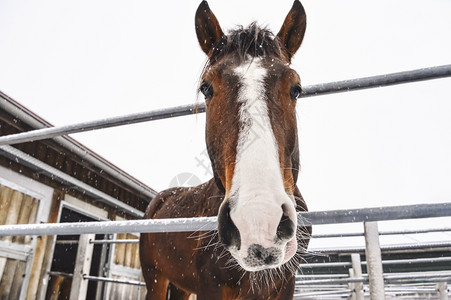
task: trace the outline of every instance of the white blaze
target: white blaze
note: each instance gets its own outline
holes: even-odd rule
[[[280,170],[279,159],[276,140],[274,136],[268,113],[267,101],[265,98],[265,85],[264,81],[267,74],[266,69],[262,67],[260,58],[249,59],[249,60],[234,70],[236,75],[240,76],[240,82],[241,86],[238,95],[238,101],[240,105],[239,118],[243,126],[239,133],[237,149],[237,158],[231,190],[231,194],[239,190],[239,194],[244,194],[257,192],[262,187],[274,186],[283,187],[283,183]]]
[[[294,202],[285,192],[280,168],[278,148],[268,113],[267,100],[265,94],[265,78],[268,72],[262,66],[260,57],[248,60],[234,70],[235,74],[240,77],[240,87],[238,95],[238,101],[240,105],[239,117],[242,125],[240,129],[238,140],[236,162],[230,193],[231,196],[237,196],[231,208],[231,218],[240,231],[241,239],[241,250],[232,251],[239,257],[246,258],[248,247],[253,244],[259,244],[265,247],[274,247],[277,227],[282,215],[282,204],[292,204],[291,210],[294,214]],[[280,249],[284,252],[285,245]]]

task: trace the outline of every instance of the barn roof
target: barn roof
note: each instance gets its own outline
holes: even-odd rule
[[[144,211],[149,201],[156,195],[156,191],[151,188],[69,136],[62,136],[57,138],[14,145],[14,150],[28,154],[32,159],[36,159],[47,165],[76,179],[96,189],[102,193],[106,193],[112,201],[109,206],[114,206],[114,198],[139,211]],[[10,97],[0,91],[0,136],[49,127],[54,127],[49,123]],[[0,165],[23,172],[34,178],[42,177],[44,172],[11,160],[11,154],[6,153],[6,148],[0,148]],[[66,190],[74,189],[83,194],[82,188],[75,188],[61,182],[53,182],[52,185],[65,185]],[[49,182],[49,176],[48,171],[44,176],[48,178],[45,180]]]

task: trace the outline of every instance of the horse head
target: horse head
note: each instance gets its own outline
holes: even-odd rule
[[[225,196],[218,213],[218,238],[242,268],[248,271],[256,271],[279,267],[288,262],[297,252],[296,184],[299,167],[299,160],[296,113],[296,102],[302,92],[299,75],[290,67],[291,59],[302,43],[306,26],[306,16],[303,6],[296,0],[277,35],[253,23],[247,28],[241,27],[224,34],[217,19],[205,1],[200,4],[195,17],[196,33],[201,48],[209,58],[202,75],[199,91],[205,96],[206,108],[206,142],[217,185],[224,192]]]

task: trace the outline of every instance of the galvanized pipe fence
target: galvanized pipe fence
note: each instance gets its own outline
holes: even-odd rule
[[[0,236],[45,235],[69,235],[80,234],[80,242],[83,238],[84,249],[89,249],[88,245],[95,245],[94,234],[102,234],[140,232],[196,232],[217,230],[217,217],[202,217],[200,218],[161,219],[119,221],[88,222],[40,224],[0,225]],[[300,225],[309,225],[363,222],[367,226],[374,226],[376,221],[441,217],[451,216],[451,203],[441,203],[437,204],[417,205],[368,208],[347,210],[337,210],[318,212],[304,212],[297,214]],[[377,270],[367,276],[370,283],[369,291],[375,293],[371,299],[381,299],[385,296],[384,285],[396,281],[400,282],[403,280],[429,282],[451,282],[451,274],[428,276],[412,276],[418,279],[415,279],[410,276],[395,278],[382,273],[381,247],[379,243],[369,242],[365,248],[341,249],[341,251],[356,252],[366,251],[367,260],[366,264],[368,269],[372,268]],[[314,284],[356,284],[362,282],[360,278],[326,279],[319,281],[306,281],[303,285]],[[390,246],[391,250],[410,249],[417,247],[451,247],[451,242],[442,242],[433,244],[422,245]],[[76,272],[84,276],[75,278],[80,287],[88,280],[107,281],[126,284],[128,282],[106,278],[92,278],[81,272]],[[379,234],[377,230],[365,231],[365,240],[379,241]],[[86,253],[84,259],[80,259],[81,266],[86,263]],[[441,293],[448,293],[447,286]],[[296,299],[304,297],[300,293]],[[298,287],[303,282],[297,281]],[[320,250],[323,254],[328,251]],[[99,245],[107,241],[100,241]],[[140,285],[134,282],[129,284]],[[137,242],[128,240],[125,242]],[[355,293],[356,289],[350,289]]]
[[[94,240],[94,234],[99,233],[160,232],[195,232],[216,230],[216,217],[204,217],[200,218],[191,218],[151,220],[111,221],[44,224],[0,225],[0,236],[13,235],[68,235],[81,234],[80,242],[84,244],[82,249],[88,249],[88,245],[112,243],[136,243],[138,240]],[[295,299],[305,299],[318,292],[319,286],[328,287],[320,294],[329,295],[350,294],[359,292],[364,294],[375,290],[380,292],[373,299],[392,293],[393,289],[385,290],[383,285],[408,282],[443,283],[451,282],[451,272],[436,274],[384,274],[380,267],[378,273],[366,275],[358,274],[358,277],[314,279],[298,276],[296,283],[298,289],[303,289],[303,293],[297,293]],[[451,216],[451,203],[437,204],[383,207],[346,210],[339,210],[319,212],[309,212],[299,213],[300,224],[305,224],[309,225],[364,222],[364,224],[375,224],[375,220],[392,220]],[[367,261],[359,263],[368,267],[375,264],[380,266],[384,264],[421,263],[427,260],[446,263],[451,261],[451,257],[427,259],[387,261],[382,261],[380,257],[380,251],[406,250],[416,248],[446,247],[451,249],[451,241],[447,242],[415,244],[408,245],[374,246],[369,245],[365,248],[357,248],[337,249],[333,250],[347,253],[366,251],[370,248],[379,248],[379,259],[374,263],[371,259],[371,254],[367,254]],[[86,272],[77,272],[76,282],[81,286],[87,281],[99,281],[120,284],[143,285],[143,282],[87,275],[88,266],[84,266]],[[428,232],[445,232],[451,230],[448,228],[434,228],[422,230],[394,231],[391,234],[414,234]],[[371,278],[377,278],[382,286],[376,290],[371,284],[368,289],[363,285],[371,282]],[[89,254],[90,250],[79,259],[82,266]],[[378,239],[379,231],[372,232],[371,239]],[[337,286],[348,285],[352,288],[337,290]],[[330,263],[329,266],[336,266],[340,264],[344,266],[349,266],[349,264],[337,263]],[[441,293],[448,293],[447,285],[441,289]],[[320,235],[315,238],[327,238],[331,235]],[[313,265],[306,264],[302,268],[317,267]],[[331,250],[317,250],[321,253],[326,253]],[[314,289],[315,292],[308,293],[308,289]],[[362,284],[360,289],[356,289],[357,284]],[[368,231],[365,236],[368,241]],[[347,234],[351,237],[357,234]],[[415,291],[421,291],[422,286]],[[354,269],[356,266],[351,264]],[[66,276],[71,274],[60,275]]]
[[[384,299],[388,296],[422,297],[447,299],[450,292],[447,284],[451,283],[451,256],[408,259],[392,259],[382,260],[381,252],[386,253],[397,253],[414,250],[431,251],[434,247],[438,250],[451,253],[451,240],[428,243],[415,243],[395,245],[371,246],[369,240],[374,240],[375,236],[368,237],[366,232],[365,237],[366,247],[343,248],[322,250],[318,249],[320,254],[331,253],[337,254],[341,257],[351,255],[352,262],[340,262],[308,263],[301,266],[302,270],[311,272],[322,268],[334,268],[340,274],[312,275],[297,275],[295,299],[311,299],[318,291],[320,295],[326,294],[332,297],[345,297],[351,299]],[[397,265],[414,266],[418,264],[441,264],[450,266],[446,271],[423,272],[383,273],[382,265],[391,268]],[[422,234],[426,232],[447,232],[446,228],[435,228],[428,230],[391,231],[395,234]],[[375,258],[379,260],[375,263],[371,253],[376,249],[379,253]],[[365,253],[367,261],[360,261],[360,253]],[[361,267],[366,265],[368,274],[362,274]],[[359,234],[349,234],[348,237],[362,236]],[[327,234],[319,238],[330,238]],[[349,271],[349,275],[344,273],[345,270]],[[378,270],[374,273],[374,265]],[[371,273],[371,267],[373,267],[373,273]]]
[[[400,295],[413,297],[418,300],[418,295],[426,294],[430,294],[429,299],[436,299],[437,296],[441,299],[447,299],[450,291],[448,283],[451,282],[451,273],[434,275],[432,274],[423,275],[419,274],[384,274],[384,294],[379,296],[384,298],[389,295],[399,297]],[[370,293],[372,287],[368,283],[370,282],[368,276],[365,275],[359,278],[351,277],[339,279],[313,280],[296,281],[296,286],[295,299],[311,299],[317,294],[325,294],[336,297],[343,294],[349,299],[375,299]],[[356,288],[357,285],[361,285],[361,288]],[[361,295],[357,296],[358,292]]]
[[[444,273],[432,274],[405,274],[401,273],[397,274],[384,274],[383,278],[384,282],[389,283],[394,283],[402,281],[415,282],[431,281],[436,282],[448,281],[451,282],[451,272],[442,272]],[[360,277],[352,278],[352,277],[336,279],[305,280],[305,279],[295,281],[297,285],[307,285],[305,286],[314,285],[324,285],[337,284],[360,283],[369,283],[369,275],[363,275]]]
[[[356,276],[346,277],[344,274],[340,275],[297,275],[296,286],[298,290],[303,289],[295,295],[295,299],[303,299],[308,298],[313,295],[351,295],[359,292],[363,295],[369,293],[371,289],[363,285],[370,283],[370,276],[361,273],[361,270]],[[418,294],[435,294],[439,293],[438,286],[446,286],[442,288],[441,293],[448,293],[447,282],[451,282],[451,271],[447,272],[421,273],[382,273],[382,279],[387,288],[383,295],[404,293],[405,295]],[[388,260],[383,260],[381,265],[411,264],[428,263],[447,263],[451,261],[451,257],[437,257],[433,258],[410,259]],[[381,251],[406,250],[413,248],[411,247],[428,249],[434,246],[451,248],[451,242],[431,243],[425,243],[405,245],[381,246]],[[139,281],[118,279],[82,274],[82,280],[95,281],[144,286],[145,284]],[[360,256],[357,254],[352,254],[353,258],[353,262],[324,263],[310,264],[302,264],[304,270],[311,268],[326,267],[351,267],[355,270],[357,266],[354,261],[354,256]],[[421,234],[427,232],[446,232],[451,230],[448,228],[430,228],[432,229],[400,231],[381,232],[377,235],[400,234]],[[116,244],[137,243],[138,239],[104,240],[84,239],[90,244]],[[72,277],[74,274],[70,274],[55,272],[51,272],[48,274],[57,276]],[[359,257],[357,261],[358,266],[367,266],[369,262],[361,261]],[[332,251],[348,253],[348,249],[336,249]],[[410,287],[408,286],[415,282],[421,283],[421,285]],[[327,238],[329,236],[323,236],[319,235],[316,239]],[[350,238],[357,234],[348,234]],[[323,279],[314,279],[320,277],[326,277]],[[315,292],[309,292],[309,290],[315,290]]]

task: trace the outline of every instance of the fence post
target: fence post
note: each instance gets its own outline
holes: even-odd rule
[[[379,240],[379,235],[377,222],[364,222],[365,241],[367,266],[369,279],[370,297],[371,300],[380,300],[385,299],[384,281],[383,274],[382,262],[380,245]]]
[[[348,299],[352,300],[356,300],[355,285],[355,283],[353,282],[349,282],[348,285],[348,287],[351,291],[351,297]],[[355,274],[353,269],[351,268],[347,271],[349,271],[349,277],[352,278],[350,279],[355,278]]]
[[[71,288],[70,296],[70,300],[85,300],[86,296],[88,284],[88,280],[83,279],[83,275],[89,275],[91,264],[92,255],[93,249],[93,244],[89,243],[89,239],[95,240],[95,234],[81,234],[79,240],[76,259]]]
[[[352,267],[354,271],[354,277],[358,278],[362,278],[362,272],[360,254],[356,253],[352,253],[351,256],[352,263]],[[363,282],[356,282],[354,286],[355,292],[355,296],[356,300],[362,300],[364,299],[363,286]]]
[[[448,298],[448,293],[447,282],[441,282],[437,284],[437,288],[440,300],[447,300]]]

